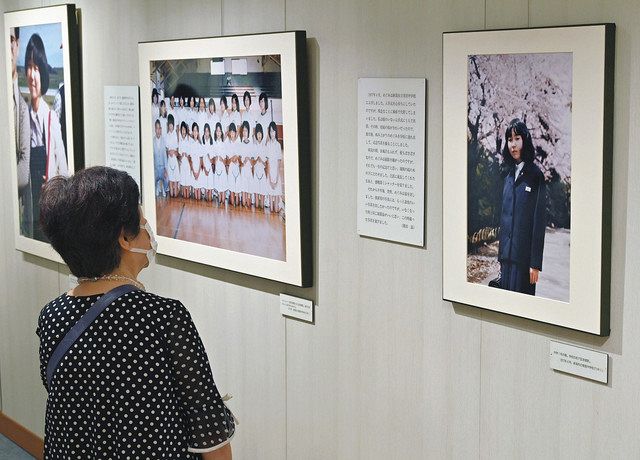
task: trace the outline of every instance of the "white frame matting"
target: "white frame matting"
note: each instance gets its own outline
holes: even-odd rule
[[[286,259],[281,261],[157,235],[159,253],[174,257],[299,286],[310,286],[310,255],[308,210],[300,207],[311,205],[307,195],[308,185],[304,183],[308,175],[308,150],[301,151],[300,146],[304,146],[308,138],[305,120],[306,100],[299,97],[305,78],[306,63],[298,56],[304,56],[305,33],[301,31],[157,42],[139,43],[139,77],[142,102],[151,94],[150,65],[152,61],[271,55],[281,55],[282,114],[285,131],[285,159],[284,178],[286,205]],[[156,222],[154,187],[148,185],[154,183],[153,149],[151,136],[141,133],[142,159],[143,206],[146,217],[154,227]],[[151,104],[141,103],[141,120],[151,120]],[[143,128],[149,124],[143,121]]]
[[[609,335],[610,257],[610,210],[614,32],[615,24],[448,33],[443,34],[443,299],[600,335]],[[467,180],[462,165],[467,164],[467,134],[468,56],[484,54],[551,53],[556,52],[573,52],[573,94],[571,151],[576,154],[572,156],[570,259],[570,299],[565,302],[517,293],[467,282]]]

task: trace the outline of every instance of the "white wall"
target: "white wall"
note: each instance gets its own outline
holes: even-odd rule
[[[87,165],[103,164],[102,86],[137,84],[137,41],[304,29],[308,37],[313,179],[314,288],[298,289],[161,256],[143,280],[151,291],[180,299],[189,307],[209,352],[220,388],[235,395],[230,404],[242,421],[233,447],[238,459],[288,459],[559,458],[627,458],[640,456],[636,425],[640,415],[637,393],[640,382],[640,309],[640,293],[634,284],[640,276],[640,207],[634,205],[640,192],[640,166],[636,159],[640,89],[640,11],[635,0],[506,0],[344,1],[340,0],[97,1],[77,1],[82,12],[85,133]],[[442,149],[442,68],[441,35],[443,31],[610,22],[617,22],[613,215],[612,330],[610,338],[599,338],[441,301]],[[426,249],[417,249],[356,236],[356,82],[358,77],[425,77],[428,81]],[[35,322],[41,306],[67,288],[67,268],[13,250],[9,176],[0,181],[0,251],[0,375],[3,412],[42,435],[45,394],[39,381]],[[548,345],[550,337],[608,351],[611,356],[610,384],[604,386],[549,370]],[[280,291],[316,300],[316,325],[282,319],[277,308]],[[45,5],[51,2],[2,1],[3,11]],[[0,126],[7,126],[6,113],[0,110]],[[6,106],[5,95],[1,93],[0,106]]]

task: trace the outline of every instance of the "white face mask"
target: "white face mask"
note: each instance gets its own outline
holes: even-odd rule
[[[153,231],[148,222],[146,222],[145,225],[140,225],[140,228],[146,230],[149,236],[151,247],[150,249],[132,248],[129,251],[133,252],[146,254],[149,264],[151,264],[155,258],[156,253],[157,249],[157,242],[154,235]]]

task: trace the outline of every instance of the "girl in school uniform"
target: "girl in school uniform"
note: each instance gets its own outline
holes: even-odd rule
[[[191,146],[191,139],[188,134],[188,130],[186,122],[182,121],[180,128],[180,136],[178,148],[178,157],[180,161],[180,170],[179,183],[182,190],[182,195],[184,199],[188,199],[190,194],[191,180],[190,178],[191,174],[191,167],[189,163],[189,154]]]
[[[269,102],[267,94],[263,92],[259,96],[259,104],[260,110],[256,117],[256,123],[260,123],[264,130],[266,129],[273,120],[272,118],[271,111],[269,108]]]
[[[231,122],[230,118],[230,114],[228,113],[228,109],[227,100],[226,96],[221,96],[219,102],[219,114],[220,120],[225,137],[228,137],[229,125]]]
[[[178,106],[174,110],[174,117],[175,125],[177,133],[176,133],[179,140],[181,133],[181,128],[182,124],[185,120],[185,99],[181,95],[178,99]]]
[[[165,100],[163,99],[160,103],[159,115],[158,120],[159,120],[161,124],[161,128],[163,136],[166,134],[167,130],[167,118],[168,114]]]
[[[159,118],[160,109],[159,106],[159,94],[156,88],[152,88],[152,124],[155,124],[155,120]]]
[[[244,121],[242,124],[242,136],[239,151],[241,171],[241,194],[242,206],[250,208],[251,206],[251,198],[254,188],[253,164],[254,162],[254,145],[251,141],[250,132],[250,126],[248,121]]]
[[[172,95],[168,98],[167,105],[167,113],[173,115],[176,107],[175,106],[175,97],[176,96]],[[174,116],[174,122],[175,124],[175,114]],[[175,125],[174,124],[174,129],[175,129]]]
[[[264,201],[266,192],[267,194],[266,163],[266,153],[263,141],[263,129],[261,123],[256,123],[255,134],[254,153],[255,157],[254,170],[254,188],[256,209],[264,209],[265,204]]]
[[[220,118],[216,110],[216,106],[213,98],[210,98],[208,102],[208,109],[206,113],[206,119],[205,123],[206,123],[212,128],[210,129],[215,129],[216,124],[220,122]]]
[[[241,115],[242,115],[242,120],[244,124],[245,121],[249,123],[251,131],[255,132],[256,119],[256,115],[255,111],[251,108],[252,102],[251,94],[247,91],[245,91],[243,97],[244,110]]]
[[[204,97],[200,97],[198,105],[197,116],[195,121],[197,122],[199,127],[203,130],[204,124],[207,123],[207,115],[206,102]]]
[[[178,139],[175,132],[174,125],[174,117],[171,113],[167,118],[167,131],[165,135],[165,143],[168,157],[167,164],[167,168],[170,191],[170,197],[175,198],[178,194],[180,175],[178,159]]]
[[[230,122],[234,123],[237,129],[240,129],[242,122],[240,111],[239,100],[237,94],[234,93],[231,97],[231,101]]]
[[[268,179],[269,187],[270,211],[274,212],[278,212],[280,208],[280,201],[283,194],[283,157],[281,145],[277,139],[277,130],[275,122],[270,122],[268,130],[268,135],[266,143],[266,148],[269,166],[269,172]]]
[[[203,166],[202,172],[204,176],[203,186],[206,191],[206,201],[212,201],[213,183],[213,167],[212,163],[213,151],[213,140],[211,134],[211,129],[209,124],[205,122],[203,130],[204,132],[202,140],[202,168]]]
[[[197,116],[196,97],[192,96],[188,98],[189,105],[185,112],[185,121],[187,122],[187,126],[189,131],[189,135],[193,138],[191,130],[193,125],[193,123],[197,123]]]
[[[546,188],[544,176],[534,161],[535,157],[535,150],[529,130],[524,122],[516,118],[511,121],[505,132],[503,154],[504,181],[503,188],[502,208],[500,222],[498,259],[500,263],[500,284],[502,289],[534,295],[542,267],[546,222]]]
[[[29,229],[34,238],[43,241],[47,241],[39,223],[40,219],[40,197],[42,188],[45,182],[57,175],[68,176],[68,168],[60,121],[55,111],[50,109],[44,97],[49,87],[49,67],[43,41],[38,33],[33,33],[27,45],[25,55],[24,68],[29,96],[30,141],[29,160],[30,189],[32,200],[32,215],[27,218]]]
[[[217,192],[218,196],[218,206],[224,205],[225,201],[226,192],[228,189],[228,176],[226,166],[226,145],[222,126],[219,121],[215,126],[213,148],[214,174],[214,188]]]
[[[231,123],[229,126],[229,134],[226,143],[226,151],[228,158],[228,186],[230,193],[230,203],[232,203],[234,207],[238,205],[238,195],[240,191],[240,162],[238,153],[239,153],[240,142],[238,140],[235,123]]]
[[[202,183],[201,174],[203,166],[202,163],[202,145],[199,133],[199,127],[196,121],[192,125],[192,142],[190,151],[191,175],[191,184],[193,188],[195,201],[199,201],[201,198]]]

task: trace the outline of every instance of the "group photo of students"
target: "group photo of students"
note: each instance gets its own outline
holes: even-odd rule
[[[185,240],[284,260],[284,228],[285,224],[284,165],[281,117],[274,116],[271,94],[256,87],[229,87],[201,95],[194,84],[179,84],[171,92],[154,86],[151,93],[154,170],[154,185],[159,234]],[[247,244],[243,237],[247,225],[257,231],[259,240],[270,234],[277,250],[270,249],[259,243]]]

